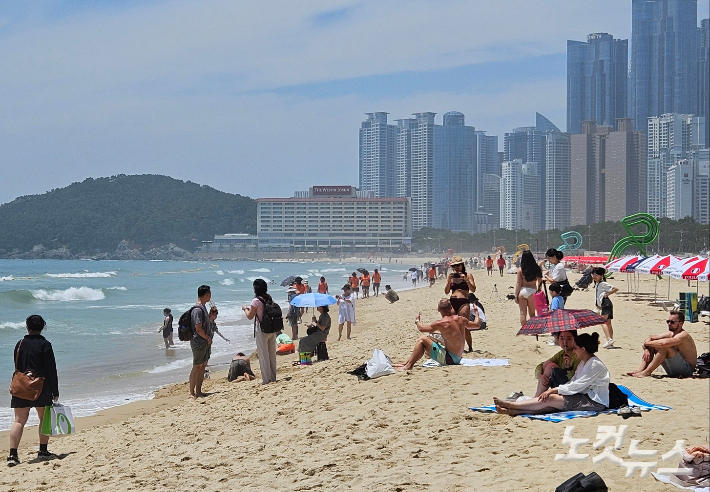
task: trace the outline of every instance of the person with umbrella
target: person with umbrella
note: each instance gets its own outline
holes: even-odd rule
[[[535,375],[538,381],[536,392],[534,396],[537,397],[549,388],[553,388],[567,382],[572,379],[580,362],[577,358],[574,351],[575,346],[574,337],[577,336],[577,330],[568,330],[559,332],[553,334],[555,344],[559,346],[561,350],[547,360],[538,365],[535,370]]]
[[[595,332],[590,335],[585,333],[574,337],[574,353],[580,362],[574,375],[570,381],[555,388],[550,388],[543,392],[536,398],[524,401],[507,401],[502,399],[494,398],[496,412],[508,415],[553,413],[560,411],[598,411],[605,410],[609,405],[609,384],[610,380],[609,371],[603,363],[595,354],[599,348],[599,334]]]
[[[298,350],[299,354],[305,352],[313,354],[316,350],[317,345],[326,340],[331,326],[331,319],[329,313],[329,307],[326,305],[321,305],[316,307],[317,311],[320,313],[318,318],[314,315],[312,318],[313,323],[307,330],[308,335],[300,340]],[[331,297],[331,299],[336,300]]]

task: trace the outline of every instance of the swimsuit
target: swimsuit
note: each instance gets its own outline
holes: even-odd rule
[[[519,296],[524,298],[526,299],[533,295],[537,290],[531,287],[521,287],[520,291],[519,292]]]
[[[461,357],[457,356],[446,350],[442,345],[437,342],[433,342],[432,348],[430,353],[430,357],[437,362],[442,365],[460,365]]]
[[[455,313],[458,314],[460,309],[464,306],[468,305],[470,303],[469,302],[468,298],[467,298],[450,297],[450,301],[451,305],[454,310]]]
[[[681,376],[686,377],[690,377],[694,372],[695,368],[690,364],[681,356],[680,352],[676,352],[675,356],[671,358],[666,358],[661,364],[667,375],[671,377],[677,377]]]

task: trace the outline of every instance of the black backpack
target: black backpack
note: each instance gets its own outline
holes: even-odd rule
[[[262,302],[264,307],[262,318],[259,320],[260,328],[263,333],[276,333],[282,331],[284,326],[282,310],[278,304],[272,301],[268,302],[264,298],[256,297]],[[255,317],[255,328],[256,324],[257,317]]]
[[[189,341],[193,338],[194,334],[194,328],[191,317],[192,311],[199,306],[194,306],[180,316],[178,323],[178,337],[180,341]]]
[[[617,385],[613,383],[609,383],[609,409],[617,409],[623,406],[628,406],[628,396],[619,389]]]

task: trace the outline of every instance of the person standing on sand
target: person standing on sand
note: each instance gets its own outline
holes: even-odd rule
[[[435,284],[437,273],[436,268],[433,264],[429,269],[428,272],[428,276],[430,288]]]
[[[339,312],[338,341],[341,341],[343,327],[346,322],[347,324],[347,330],[346,335],[347,339],[351,339],[351,328],[355,323],[355,318],[354,299],[351,292],[351,288],[349,284],[345,284],[343,287],[343,296],[336,296],[338,307],[339,305]]]
[[[449,299],[444,298],[439,301],[437,309],[442,318],[430,324],[421,324],[421,312],[415,319],[415,324],[418,330],[426,335],[420,336],[415,345],[410,357],[405,363],[392,366],[397,370],[402,371],[411,370],[416,362],[426,354],[442,365],[456,365],[460,364],[465,343],[464,333],[468,327],[475,329],[480,328],[468,319],[456,314]],[[444,339],[444,346],[427,335],[438,331]]]
[[[253,288],[255,297],[252,301],[250,306],[241,306],[248,320],[255,319],[254,334],[256,341],[257,352],[262,378],[262,385],[276,381],[277,370],[276,349],[276,333],[262,333],[259,323],[263,316],[264,312],[264,302],[271,303],[273,298],[267,293],[267,283],[262,279],[256,279],[253,283]]]
[[[381,279],[381,275],[378,270],[379,269],[374,269],[373,275],[372,276],[373,288],[373,292],[376,297],[379,295],[379,291]]]
[[[324,276],[321,276],[320,279],[318,286],[318,293],[323,294],[328,294],[328,285]]]
[[[31,315],[26,320],[27,335],[16,344],[14,351],[15,366],[18,371],[23,372],[31,370],[38,376],[46,378],[40,395],[35,401],[26,400],[15,396],[11,396],[11,407],[14,411],[14,421],[11,427],[9,435],[10,450],[6,465],[11,467],[20,464],[18,449],[23,433],[24,428],[29,416],[30,409],[34,406],[41,424],[46,407],[59,399],[58,380],[55,359],[52,346],[41,334],[46,325],[44,319],[38,315]],[[49,459],[57,456],[48,451],[49,436],[39,433],[39,450],[37,454],[37,460]],[[37,429],[41,431],[40,424]]]
[[[198,289],[198,300],[191,310],[191,320],[193,328],[193,336],[190,342],[193,355],[193,366],[189,378],[190,399],[206,396],[202,391],[202,386],[204,379],[206,367],[211,354],[211,348],[214,333],[213,324],[216,317],[216,311],[211,314],[208,312],[205,306],[211,299],[211,290],[209,286],[205,285],[201,285]]]
[[[613,304],[608,295],[615,294],[619,289],[607,283],[605,276],[606,270],[602,267],[595,267],[592,272],[592,277],[595,283],[595,289],[596,307],[600,310],[600,315],[607,320],[606,324],[602,326],[607,340],[601,348],[610,349],[614,347],[612,322],[613,316]]]
[[[368,272],[364,272],[360,279],[360,282],[362,289],[363,294],[363,298],[369,298],[370,276]]]
[[[485,263],[487,271],[487,276],[492,276],[493,264],[493,260],[490,255],[489,255],[486,260]]]
[[[349,279],[350,288],[352,293],[354,294],[355,298],[359,298],[359,280],[357,276],[356,272],[353,272],[351,277]]]
[[[691,377],[695,370],[697,363],[697,349],[694,341],[690,334],[683,329],[685,314],[681,311],[671,311],[667,321],[668,331],[657,335],[651,335],[644,340],[643,347],[642,364],[638,370],[625,374],[639,378],[650,376],[657,367],[662,366],[669,377]]]
[[[500,277],[504,275],[504,270],[506,263],[506,262],[502,254],[501,253],[499,257],[497,260],[497,265],[499,268]]]
[[[541,268],[535,261],[533,254],[529,250],[525,250],[521,255],[520,260],[520,267],[518,267],[516,285],[514,294],[515,296],[514,300],[519,307],[521,328],[525,324],[529,316],[531,319],[535,314],[534,294],[539,288],[543,281]]]
[[[453,271],[449,274],[444,290],[445,294],[450,295],[450,302],[456,314],[469,320],[470,314],[470,309],[468,297],[469,293],[475,293],[476,289],[475,281],[473,275],[466,271],[463,259],[457,255],[451,259],[451,267]],[[469,349],[469,352],[472,351],[472,338],[470,332],[464,332]]]
[[[163,311],[164,319],[163,326],[158,330],[162,332],[166,350],[174,345],[173,338],[173,317],[170,309],[166,307]]]

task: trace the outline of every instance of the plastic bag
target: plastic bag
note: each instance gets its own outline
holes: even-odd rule
[[[366,368],[366,373],[369,378],[372,379],[385,375],[394,374],[395,372],[392,366],[390,358],[380,349],[374,349],[373,356],[367,363]]]
[[[46,406],[41,426],[41,434],[51,436],[60,436],[74,434],[76,430],[70,407],[57,403],[50,406]]]

